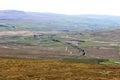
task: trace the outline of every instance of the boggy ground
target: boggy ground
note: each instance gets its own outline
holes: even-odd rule
[[[0,80],[120,80],[120,66],[118,65],[108,65],[86,64],[78,63],[62,62],[58,61],[44,60],[35,60],[17,59],[2,59],[1,57],[0,62]]]
[[[70,58],[73,56],[68,54],[70,53],[65,52],[65,50],[63,50],[56,48],[56,49],[48,47],[33,46],[29,46],[17,45],[0,45],[0,57],[7,58],[17,58],[32,59],[46,59],[44,60],[48,59],[46,60],[50,59],[55,60],[59,60],[65,58]]]
[[[6,45],[2,44],[1,46],[0,44],[0,57],[15,58],[19,58],[34,59],[45,59],[60,60],[66,58],[70,58],[82,56],[82,53],[78,51],[79,50],[73,48],[69,48],[69,51],[73,52],[72,53],[71,55],[70,52],[64,50],[66,49],[65,47],[61,48],[53,47],[48,47],[32,46],[16,45]],[[105,48],[96,49],[98,48],[87,47],[89,48],[85,48],[86,52],[86,53],[85,57],[92,58],[108,59],[119,60],[120,58],[120,56],[119,51],[113,48],[109,49]]]

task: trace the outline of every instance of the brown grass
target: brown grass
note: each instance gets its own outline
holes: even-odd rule
[[[10,36],[14,35],[18,35],[27,36],[33,35],[33,32],[29,31],[1,31],[0,34],[0,36],[10,35]]]
[[[120,66],[116,66],[108,65],[110,66],[100,65],[83,64],[79,63],[68,63],[55,61],[35,60],[24,60],[8,59],[0,59],[0,80],[120,80]]]
[[[11,36],[16,35],[29,36],[36,34],[56,34],[61,32],[55,31],[34,31],[36,32],[30,31],[24,31],[20,30],[22,31],[2,31],[0,32],[0,36],[4,36],[7,35]]]

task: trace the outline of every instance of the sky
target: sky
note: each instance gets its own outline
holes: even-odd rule
[[[67,14],[73,15],[78,14],[76,15],[81,14],[95,14],[110,15],[119,15],[120,17],[120,0],[0,0],[0,10],[21,10],[25,11],[38,12],[47,12],[52,13]]]

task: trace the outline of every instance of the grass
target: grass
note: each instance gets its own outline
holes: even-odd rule
[[[55,42],[50,39],[52,38],[49,38],[49,37],[45,35],[41,37],[37,38],[35,38],[32,36],[22,36],[17,35],[13,36],[4,36],[4,39],[0,41],[0,44],[13,44],[22,45],[35,46],[49,47],[56,48],[61,48],[59,49],[63,48],[61,49],[65,48],[65,45],[59,42]]]
[[[96,46],[106,46],[106,44],[99,43],[95,42],[85,42],[78,45],[82,47],[83,47]]]
[[[91,58],[79,58],[81,59],[77,58],[79,59],[75,58],[71,59],[70,58],[68,59],[63,59],[63,62],[67,62],[80,63],[93,64],[98,64],[102,62],[109,61],[107,59],[103,59]]]
[[[118,62],[120,66],[120,60],[110,60],[108,61],[102,62],[99,64],[111,65],[116,65],[116,62]]]
[[[120,78],[120,66],[112,66],[100,65],[86,64],[78,63],[62,62],[56,61],[40,60],[34,60],[18,59],[0,59],[0,80],[111,80],[119,80]]]

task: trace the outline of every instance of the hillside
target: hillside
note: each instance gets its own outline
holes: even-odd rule
[[[76,63],[62,62],[58,61],[42,60],[28,60],[8,59],[0,59],[0,80],[119,80],[120,78],[120,66],[110,65],[98,65],[88,64]]]
[[[72,31],[76,31],[93,30],[104,30],[102,29],[107,30],[117,29],[119,28],[120,30],[120,16],[115,16],[99,15],[66,15],[62,14],[46,13],[30,12],[19,11],[15,10],[3,10],[1,11],[0,12],[0,29],[1,31],[8,30],[36,30],[34,31],[39,30],[57,30],[64,31],[68,30]]]
[[[0,80],[120,80],[120,16],[97,15],[70,15],[50,13],[27,12],[15,10],[4,10],[0,11]]]

